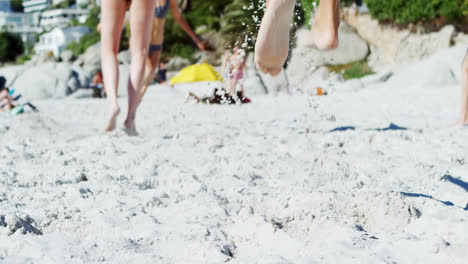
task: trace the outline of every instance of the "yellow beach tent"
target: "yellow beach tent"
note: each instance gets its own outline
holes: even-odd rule
[[[219,81],[223,82],[223,79],[219,73],[214,69],[214,67],[207,63],[203,63],[199,64],[191,65],[181,70],[177,75],[170,79],[170,84],[186,83],[196,82]]]

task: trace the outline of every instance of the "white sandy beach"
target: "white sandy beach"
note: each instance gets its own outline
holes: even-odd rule
[[[253,104],[237,106],[187,104],[185,94],[164,86],[152,86],[142,105],[137,120],[140,136],[131,138],[121,130],[108,134],[102,132],[106,114],[106,101],[97,99],[74,100],[66,99],[35,102],[41,113],[0,118],[0,263],[348,263],[467,263],[468,252],[468,129],[450,127],[456,120],[459,102],[459,85],[449,85],[445,87],[380,87],[332,92],[327,96],[253,96]],[[392,122],[409,130],[375,131],[367,129],[388,127]],[[327,131],[342,126],[356,126],[356,130],[331,133]],[[125,111],[126,98],[120,101]],[[121,114],[119,121],[120,127],[125,115]]]

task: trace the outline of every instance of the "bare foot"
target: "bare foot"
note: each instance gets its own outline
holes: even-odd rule
[[[460,120],[454,125],[457,126],[468,126],[468,119],[464,120]]]
[[[109,116],[108,123],[105,129],[106,133],[107,132],[113,131],[116,127],[116,121],[118,116],[120,112],[120,108],[117,104],[116,106],[112,106],[109,111]]]
[[[135,120],[131,120],[127,118],[124,123],[124,131],[130,136],[137,136],[138,134],[136,130]]]
[[[338,40],[338,31],[340,23],[340,19],[339,15],[340,9],[340,0],[322,0],[320,2],[316,17],[315,18],[314,24],[311,30],[307,35],[304,44],[306,47],[316,48],[320,50],[328,50],[337,48],[339,43]]]
[[[288,54],[289,46],[289,35],[295,3],[295,0],[268,0],[264,17],[263,17],[259,31],[255,48],[255,61],[258,69],[265,73],[274,76],[278,75],[281,71]]]

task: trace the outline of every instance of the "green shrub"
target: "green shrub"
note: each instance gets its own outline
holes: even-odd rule
[[[90,33],[85,35],[81,38],[79,42],[74,42],[70,43],[67,47],[67,49],[72,51],[74,56],[80,56],[78,55],[85,53],[88,48],[89,47],[96,43],[100,41],[100,35],[97,31],[93,31]]]
[[[193,56],[195,52],[195,48],[192,46],[181,43],[175,43],[168,47],[169,48],[168,52],[173,55],[191,60],[193,60]]]
[[[401,24],[429,21],[442,16],[448,19],[448,21],[453,22],[460,21],[467,12],[468,10],[468,4],[466,0],[413,0],[409,1],[405,0],[364,0],[368,7],[372,16],[378,20],[391,21]]]
[[[217,0],[215,1],[191,1],[187,9],[181,14],[189,24],[193,30],[202,26],[206,26],[211,31],[220,31],[220,17],[223,13],[223,8],[233,0]],[[176,22],[170,12],[167,18],[165,26],[164,43],[164,53],[170,56],[178,56],[190,59],[192,59],[194,53],[196,52],[197,48],[193,41]]]
[[[244,43],[250,48],[254,47],[254,43],[259,26],[264,13],[265,1],[235,0],[224,7],[224,15],[221,22],[222,27],[220,32],[227,41],[233,45],[237,43],[240,45]]]
[[[362,61],[355,62],[348,64],[332,66],[327,66],[328,69],[332,72],[337,72],[343,75],[343,78],[346,80],[357,78],[361,78],[363,77],[374,73],[372,69],[369,66],[366,60],[362,60]]]
[[[16,34],[8,32],[0,32],[0,62],[6,62],[15,61],[17,56],[22,54],[24,51],[24,47],[23,42],[20,36]]]
[[[22,0],[10,0],[10,4],[13,11],[16,12],[23,12],[23,9]]]
[[[21,64],[21,65],[25,63],[27,61],[31,60],[31,56],[29,55],[19,55],[21,56],[17,57],[16,62],[17,64]]]
[[[100,41],[100,34],[97,30],[97,26],[99,23],[100,7],[96,6],[91,9],[88,17],[84,24],[85,25],[90,28],[91,32],[85,35],[77,42],[73,42],[68,45],[66,49],[71,50],[74,56],[78,56],[83,53],[91,46]]]

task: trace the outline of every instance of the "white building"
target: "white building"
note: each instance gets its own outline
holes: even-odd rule
[[[24,43],[28,43],[33,44],[35,41],[35,36],[42,31],[38,26],[39,25],[40,15],[39,13],[22,13],[4,12],[0,12],[0,31],[8,31],[14,33],[16,33],[20,35]]]
[[[54,10],[49,10],[42,12],[41,16],[40,25],[43,29],[49,30],[55,27],[67,27],[72,19],[76,19],[83,24],[87,18],[89,13],[88,10],[72,9],[52,9]]]
[[[24,12],[27,13],[44,10],[51,6],[52,2],[52,0],[23,0],[22,5],[23,3]]]
[[[39,38],[39,42],[35,45],[35,50],[37,54],[47,52],[53,52],[54,56],[59,57],[60,54],[71,42],[78,41],[86,34],[90,33],[90,29],[85,26],[76,26],[78,27],[62,28],[56,28],[50,32],[42,35]]]

